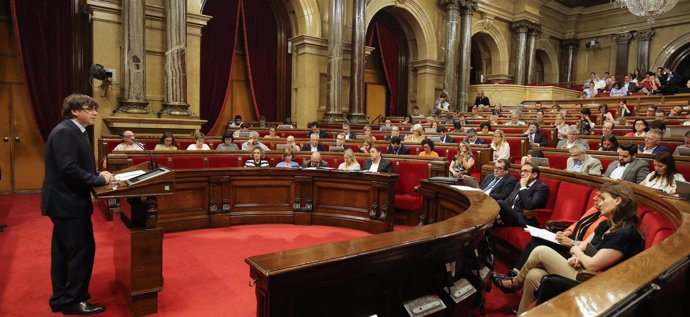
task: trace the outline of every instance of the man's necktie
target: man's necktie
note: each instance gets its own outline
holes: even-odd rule
[[[501,178],[493,178],[495,179],[491,181],[487,187],[486,186],[485,192],[488,193],[494,188],[500,179]]]
[[[533,133],[529,135],[529,141],[530,143],[534,143],[534,135]]]

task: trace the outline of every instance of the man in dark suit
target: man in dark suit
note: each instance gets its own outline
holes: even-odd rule
[[[442,143],[455,143],[455,139],[446,133],[446,131],[444,127],[438,126],[436,130],[440,137],[439,138],[439,142]]]
[[[348,123],[344,123],[342,126],[343,132],[342,132],[345,137],[346,140],[356,140],[356,133],[352,131],[350,126]]]
[[[45,157],[45,176],[42,189],[41,206],[41,214],[49,216],[53,224],[51,252],[51,276],[53,292],[49,302],[52,311],[76,315],[100,313],[106,309],[102,306],[87,303],[89,286],[94,262],[95,246],[91,216],[93,210],[90,192],[97,186],[105,185],[114,180],[114,176],[108,172],[97,172],[93,149],[85,128],[94,124],[97,114],[98,105],[90,96],[73,94],[65,98],[63,105],[63,121],[52,130],[46,142]]]
[[[533,210],[545,207],[549,196],[549,190],[548,186],[539,180],[539,167],[533,163],[525,163],[521,169],[521,178],[518,184],[513,191],[506,199],[498,201],[500,208],[499,214],[500,216],[499,222],[507,226],[518,226],[523,227],[526,225],[538,226]]]
[[[381,157],[380,149],[375,146],[369,149],[370,155],[370,159],[366,160],[365,161],[362,168],[363,171],[379,172],[386,173],[392,173],[392,162]]]
[[[509,173],[510,163],[507,159],[500,159],[495,163],[493,174],[487,175],[481,184],[480,187],[483,191],[493,198],[498,201],[507,198],[513,190],[517,183],[517,179]]]
[[[482,139],[478,137],[477,138],[477,133],[476,129],[472,128],[467,130],[466,135],[467,133],[467,137],[463,140],[469,144],[486,144],[486,142]]]
[[[323,131],[320,130],[320,125],[318,121],[312,121],[308,126],[311,131],[310,135],[315,133],[316,134],[321,138],[326,139],[327,137],[327,132]]]
[[[387,154],[404,155],[409,155],[409,149],[403,144],[401,144],[401,140],[399,136],[395,136],[390,139],[390,144],[387,150]]]
[[[548,142],[547,138],[543,132],[539,131],[539,123],[535,122],[530,122],[527,130],[524,134],[528,137],[528,148],[541,147],[547,146]]]
[[[488,97],[485,96],[483,92],[479,92],[475,100],[474,106],[477,106],[482,105],[487,107],[490,106],[490,102]]]
[[[304,146],[303,149],[305,151],[318,152],[316,151],[321,152],[325,151],[324,146],[319,143],[320,139],[319,135],[316,133],[312,133],[310,136],[310,141],[309,145]]]
[[[321,154],[318,152],[312,152],[310,160],[306,161],[305,160],[304,167],[311,167],[316,168],[323,167],[329,167],[329,163],[321,159]]]

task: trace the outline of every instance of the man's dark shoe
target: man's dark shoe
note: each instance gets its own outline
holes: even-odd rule
[[[67,306],[63,306],[62,309],[63,315],[84,315],[95,314],[100,313],[105,311],[105,307],[101,305],[93,305],[85,301],[80,302]]]
[[[509,277],[516,277],[518,274],[519,273],[514,270],[509,270],[511,271],[508,271],[505,275]]]
[[[54,313],[59,312],[62,310],[62,306],[58,304],[49,304],[52,312]]]

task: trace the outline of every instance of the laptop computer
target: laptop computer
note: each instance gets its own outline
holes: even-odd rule
[[[685,133],[687,133],[687,131],[690,131],[690,125],[686,126],[675,126],[672,128],[670,128],[670,136],[673,137],[684,137]]]
[[[293,129],[294,127],[292,125],[286,124],[282,124],[277,126],[277,129]]]
[[[429,127],[425,127],[427,128],[424,128],[425,133],[436,133],[436,128]]]
[[[342,146],[336,146],[334,145],[329,147],[329,152],[342,152],[346,149]]]
[[[276,150],[282,151],[285,150],[285,149],[290,147],[290,145],[286,144],[276,144]]]
[[[531,160],[531,162],[541,167],[549,167],[549,160],[548,158],[532,157]]]
[[[427,136],[427,139],[432,140],[430,141],[437,143],[435,142],[440,142],[440,136]]]
[[[251,136],[251,132],[239,132],[238,134],[238,138],[249,138]]]
[[[676,193],[681,195],[685,195],[690,194],[690,183],[688,182],[687,182],[676,180]]]
[[[690,148],[678,147],[675,149],[677,150],[679,155],[682,156],[690,156]]]

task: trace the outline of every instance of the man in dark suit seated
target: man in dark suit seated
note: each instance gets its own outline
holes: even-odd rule
[[[374,146],[369,149],[370,159],[366,160],[365,161],[362,168],[363,171],[379,172],[386,173],[392,173],[392,162],[381,157],[381,153],[378,147]]]
[[[329,167],[329,163],[321,159],[321,154],[318,152],[312,152],[310,160],[305,162],[303,166],[306,168],[314,168]]]
[[[477,138],[477,133],[476,129],[472,128],[467,130],[467,136],[464,141],[468,143],[469,144],[486,144],[486,142],[482,139],[478,137]]]
[[[409,155],[409,149],[403,144],[401,144],[401,139],[399,136],[395,136],[390,139],[390,144],[387,150],[387,154],[404,155]]]
[[[104,306],[94,305],[87,302],[96,249],[91,218],[93,211],[91,196],[92,188],[114,182],[114,176],[106,171],[99,173],[94,158],[93,149],[86,131],[86,127],[93,125],[98,114],[98,104],[90,96],[74,94],[65,98],[62,109],[64,120],[52,130],[46,142],[45,155],[45,176],[42,189],[41,204],[41,211],[44,216],[49,216],[53,224],[51,252],[51,276],[53,293],[48,302],[53,312],[61,311],[66,315],[76,315],[95,314],[105,311]]]
[[[439,135],[439,142],[442,143],[455,143],[455,142],[454,138],[447,134],[445,128],[441,126],[438,126],[436,130],[436,131]]]
[[[508,197],[513,190],[517,183],[517,179],[508,172],[510,168],[510,162],[506,159],[500,159],[495,163],[493,174],[487,175],[481,184],[480,187],[483,191],[496,200],[502,200]]]
[[[327,139],[327,132],[325,131],[321,131],[320,129],[320,125],[318,121],[312,121],[308,126],[308,128],[312,130],[311,133],[312,134],[316,133],[321,138]]]
[[[342,126],[343,131],[342,133],[345,137],[346,140],[356,140],[356,133],[352,131],[350,126],[348,123],[344,123]]]
[[[384,137],[384,140],[389,141],[394,137],[399,137],[400,135],[400,128],[396,126],[392,126],[390,132],[390,134]]]
[[[484,93],[483,92],[479,92],[475,99],[474,106],[481,106],[486,107],[490,106],[490,102],[488,97],[484,95]]]
[[[539,123],[535,122],[530,122],[527,130],[524,134],[528,136],[528,148],[538,147],[542,147],[547,146],[548,142],[546,137],[544,133],[538,130],[539,128]]]
[[[306,151],[317,152],[315,151],[321,152],[325,150],[323,146],[319,143],[320,139],[319,135],[316,133],[312,133],[310,136],[310,144],[303,147],[303,150]]]
[[[532,210],[545,207],[549,196],[549,190],[548,186],[539,180],[539,167],[533,163],[525,163],[521,169],[521,178],[518,184],[513,191],[506,199],[498,201],[500,208],[498,222],[508,226],[518,226],[523,227],[526,225],[538,226],[536,218]]]

